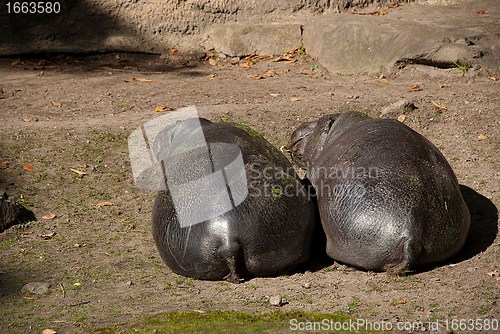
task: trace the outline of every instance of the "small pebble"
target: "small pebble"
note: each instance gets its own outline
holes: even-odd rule
[[[29,292],[33,294],[39,295],[43,295],[48,293],[51,286],[51,283],[45,282],[32,282],[25,284],[21,289],[21,291],[25,292]]]
[[[275,306],[282,306],[283,304],[282,297],[279,295],[274,295],[269,298],[269,301],[270,305]]]

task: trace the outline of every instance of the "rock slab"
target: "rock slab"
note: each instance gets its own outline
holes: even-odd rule
[[[340,74],[374,74],[387,73],[410,64],[419,64],[445,68],[451,68],[460,66],[482,68],[488,73],[500,74],[500,25],[494,20],[495,16],[480,15],[474,12],[472,5],[461,7],[430,7],[426,5],[409,4],[394,10],[383,16],[336,14],[328,14],[312,18],[304,26],[303,42],[308,54],[312,56],[331,73]],[[492,15],[497,12],[500,14],[500,2],[493,0],[482,1],[481,6],[492,9]]]
[[[24,223],[30,221],[36,220],[34,213],[23,206],[13,201],[4,191],[0,197],[0,233],[12,226],[18,224]]]

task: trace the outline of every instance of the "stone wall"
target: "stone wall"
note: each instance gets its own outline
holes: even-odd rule
[[[363,7],[367,5],[380,6],[396,0],[283,0],[279,1],[259,0],[213,0],[209,1],[197,0],[45,0],[53,3],[57,1],[61,4],[61,11],[57,14],[21,14],[7,13],[6,3],[15,1],[6,0],[0,9],[0,55],[7,55],[46,51],[87,52],[113,50],[162,53],[172,47],[182,50],[200,49],[207,32],[216,25],[226,23],[261,24],[277,23],[282,24],[300,24],[310,17],[325,12],[340,12],[352,7]],[[399,2],[410,2],[413,0],[399,0]]]

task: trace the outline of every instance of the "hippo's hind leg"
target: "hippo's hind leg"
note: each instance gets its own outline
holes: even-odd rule
[[[229,269],[229,273],[223,278],[232,283],[240,283],[241,280],[240,275],[238,270],[239,266],[240,254],[240,246],[238,242],[234,241],[232,242],[226,243],[220,246],[218,250],[219,256],[224,260],[227,265]]]
[[[393,275],[403,275],[409,272],[410,268],[412,268],[421,254],[422,248],[421,244],[414,237],[409,237],[401,241],[400,250],[401,261],[393,263],[389,263],[384,266],[384,270],[386,270],[388,274]]]

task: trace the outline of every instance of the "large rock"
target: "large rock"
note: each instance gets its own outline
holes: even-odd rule
[[[214,49],[227,55],[234,56],[243,56],[253,54],[269,54],[273,55],[285,53],[302,45],[302,26],[298,24],[276,24],[264,25],[242,24],[221,24],[216,26],[208,33],[207,40],[204,44],[207,49]]]
[[[383,72],[389,72],[396,67],[411,63],[430,65],[442,68],[456,67],[458,63],[478,67],[483,67],[487,73],[499,73],[500,44],[498,36],[498,25],[493,18],[486,15],[479,15],[467,7],[435,7],[429,10],[430,6],[418,5],[408,5],[400,10],[395,10],[384,16],[367,16],[340,14],[329,14],[313,18],[304,25],[303,41],[308,54],[316,58],[329,72],[339,74],[356,74],[360,73],[377,74]],[[480,4],[486,8],[499,8],[499,2],[495,0],[486,0]]]
[[[1,191],[0,202],[0,233],[12,226],[18,224],[34,220],[36,219],[32,211],[27,209],[21,205],[15,202],[5,193]]]

